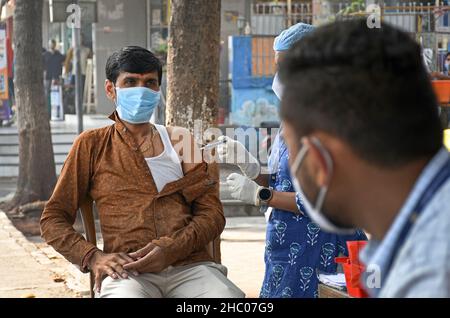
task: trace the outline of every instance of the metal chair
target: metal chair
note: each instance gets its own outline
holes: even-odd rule
[[[94,205],[93,201],[89,196],[81,203],[79,211],[82,219],[84,230],[86,236],[86,240],[91,243],[97,246],[95,222],[93,210],[94,210],[93,203]],[[90,272],[90,297],[93,298],[95,297],[94,288],[94,276],[92,272]]]

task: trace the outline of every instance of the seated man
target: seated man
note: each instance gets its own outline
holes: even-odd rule
[[[177,127],[171,128],[148,123],[153,112],[159,102],[162,67],[160,61],[148,50],[134,46],[124,48],[112,54],[107,61],[105,89],[108,98],[116,103],[116,111],[109,117],[116,122],[110,126],[85,132],[77,138],[66,160],[54,191],[44,210],[41,220],[42,237],[60,253],[84,272],[91,270],[95,275],[96,294],[100,297],[244,297],[243,292],[226,278],[226,268],[214,262],[207,249],[207,245],[222,233],[225,223],[222,206],[219,197],[219,182],[216,168],[203,162],[191,135],[187,130]],[[104,243],[103,251],[85,240],[73,227],[80,204],[88,196],[95,200],[99,215]]]

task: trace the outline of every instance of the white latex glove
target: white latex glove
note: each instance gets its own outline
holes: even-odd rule
[[[255,182],[249,178],[245,176],[235,173],[231,173],[227,178],[227,183],[231,191],[231,196],[235,199],[242,201],[245,203],[257,206],[259,206],[260,202],[257,196],[258,192],[261,187]]]
[[[258,161],[251,153],[247,151],[244,145],[239,142],[232,139],[226,136],[219,136],[218,141],[226,140],[226,142],[221,144],[217,147],[217,150],[219,158],[222,163],[236,164],[240,169],[242,173],[251,179],[255,179],[259,176],[260,172],[260,165]]]

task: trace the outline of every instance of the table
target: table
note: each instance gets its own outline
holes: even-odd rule
[[[318,288],[319,294],[319,298],[351,298],[345,291],[339,290],[329,286],[319,283]]]

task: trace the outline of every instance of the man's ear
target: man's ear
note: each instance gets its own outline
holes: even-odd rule
[[[111,81],[107,80],[105,80],[105,92],[108,99],[114,102],[116,98],[116,91],[114,87],[114,85]]]
[[[326,186],[328,185],[331,172],[327,163],[325,156],[324,150],[322,149],[313,142],[306,138],[305,142],[309,147],[310,157],[309,164],[311,167],[310,169],[313,173],[312,177],[313,177],[316,184],[320,186]]]

